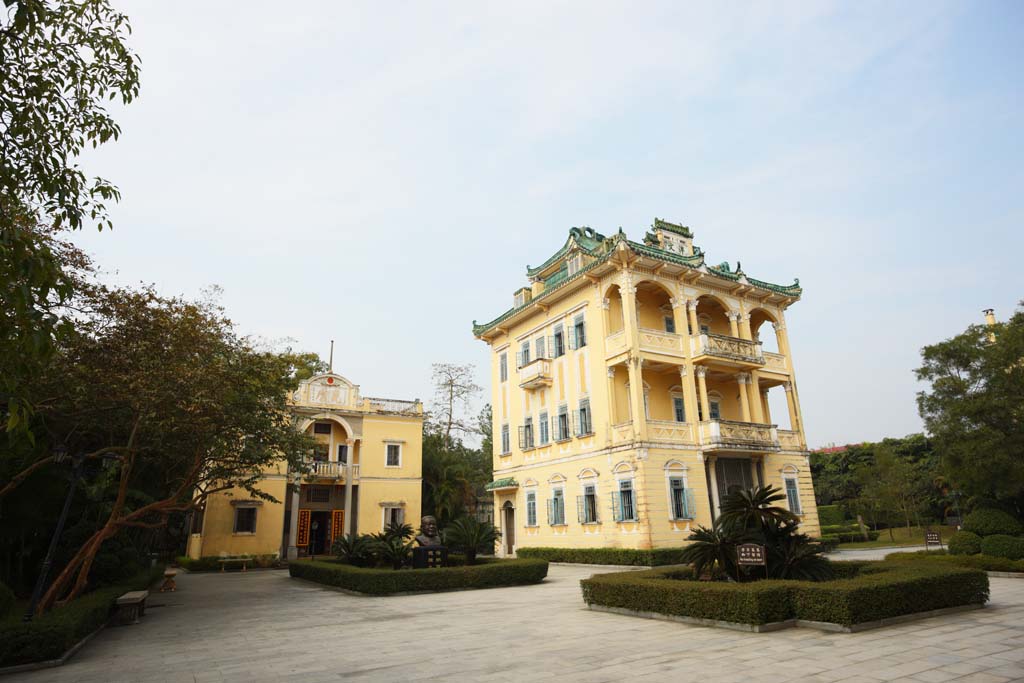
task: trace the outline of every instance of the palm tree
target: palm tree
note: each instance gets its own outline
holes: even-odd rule
[[[762,532],[765,537],[767,553],[767,577],[775,579],[783,579],[821,581],[833,578],[833,571],[830,563],[823,555],[824,548],[805,534],[799,533],[796,522],[776,522],[768,523]]]
[[[375,541],[370,535],[351,533],[335,539],[332,545],[332,551],[338,558],[356,566],[366,566],[372,562],[375,548]]]
[[[785,521],[798,522],[799,518],[787,509],[773,504],[786,499],[786,495],[780,489],[770,486],[758,486],[752,489],[739,490],[729,494],[722,500],[720,521],[723,526],[742,530],[758,530],[775,521]]]
[[[411,525],[406,523],[392,522],[387,525],[383,532],[383,537],[388,539],[397,537],[406,540],[411,539],[415,533],[414,529]]]
[[[475,563],[477,552],[482,549],[493,549],[496,543],[501,536],[501,532],[492,524],[480,521],[473,517],[467,516],[454,520],[444,531],[445,544],[454,549],[460,550],[465,554],[467,566]]]
[[[697,577],[713,576],[718,573],[723,573],[727,576],[737,577],[736,545],[741,542],[740,536],[716,523],[712,529],[700,525],[687,539],[692,542],[683,549],[681,558],[684,563],[691,564]]]
[[[395,570],[399,570],[408,563],[412,555],[414,545],[414,541],[407,541],[399,536],[391,536],[389,537],[384,534],[379,534],[375,543],[377,554],[383,562],[390,563]]]

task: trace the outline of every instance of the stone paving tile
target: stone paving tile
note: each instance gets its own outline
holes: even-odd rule
[[[859,634],[832,634],[801,628],[759,635],[588,611],[581,601],[578,581],[601,569],[553,565],[548,580],[538,586],[385,598],[355,597],[294,579],[280,571],[256,571],[243,574],[197,574],[180,576],[178,593],[151,596],[151,608],[139,626],[105,629],[66,666],[13,677],[8,680],[101,683],[132,681],[219,683],[231,681],[431,681],[500,681],[545,680],[601,682],[691,680],[703,683],[750,683],[752,666],[772,680],[816,683],[986,681],[1024,680],[1024,580],[992,579],[992,607]]]

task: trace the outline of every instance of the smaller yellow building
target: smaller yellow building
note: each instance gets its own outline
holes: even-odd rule
[[[226,555],[272,555],[290,559],[329,552],[333,539],[340,534],[380,532],[390,522],[407,522],[417,526],[421,514],[423,406],[421,402],[360,396],[359,387],[338,374],[327,373],[304,380],[290,398],[297,428],[312,435],[317,444],[311,455],[313,470],[309,476],[289,471],[283,461],[265,469],[259,488],[281,502],[271,503],[252,498],[245,490],[237,489],[212,495],[194,520],[186,554],[192,558]]]

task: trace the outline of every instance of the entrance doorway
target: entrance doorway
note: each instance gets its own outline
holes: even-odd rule
[[[310,518],[310,524],[309,553],[313,555],[322,555],[328,553],[327,540],[329,537],[330,521],[330,513],[327,511],[312,511]]]
[[[514,507],[511,501],[506,501],[503,506],[503,532],[506,556],[510,556],[514,553],[515,543],[515,512]]]

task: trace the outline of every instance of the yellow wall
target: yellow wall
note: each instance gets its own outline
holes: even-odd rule
[[[254,534],[237,534],[233,532],[235,506],[231,505],[231,500],[248,500],[252,496],[243,489],[234,489],[213,495],[208,499],[204,516],[199,556],[217,556],[223,554],[231,556],[246,554],[255,555],[278,554],[281,548],[284,519],[284,505],[287,481],[285,477],[276,475],[262,479],[258,488],[277,499],[280,503],[263,502],[257,509],[256,530]]]

